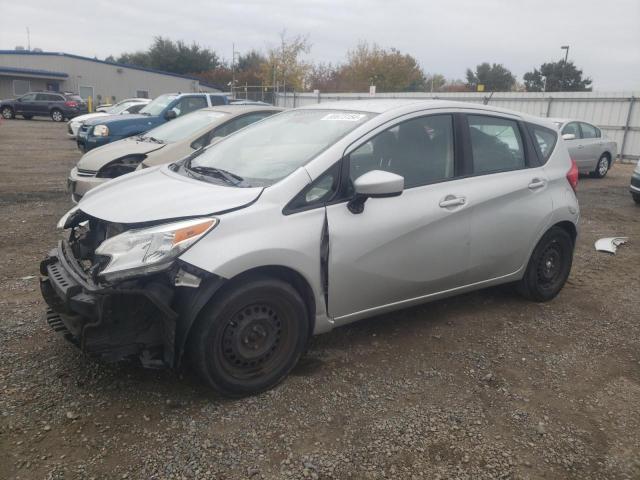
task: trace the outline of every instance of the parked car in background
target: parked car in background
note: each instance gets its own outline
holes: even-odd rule
[[[111,142],[132,136],[141,134],[159,125],[178,117],[202,108],[230,103],[228,97],[223,94],[197,93],[175,93],[160,95],[141,110],[139,115],[131,115],[89,120],[83,124],[78,132],[76,141],[79,149],[84,152]]]
[[[138,97],[135,97],[131,98],[127,98],[113,104],[109,104],[107,103],[98,105],[95,109],[96,112],[107,112],[112,108],[119,106],[124,103],[134,101],[150,101],[150,99]]]
[[[54,122],[61,122],[66,119],[70,119],[88,112],[86,103],[80,96],[70,93],[48,92],[31,92],[15,99],[5,100],[0,101],[0,112],[5,119],[11,119],[18,115],[22,116],[25,119],[30,119],[35,116],[46,116],[51,117]]]
[[[127,138],[87,152],[71,171],[68,181],[68,188],[74,202],[78,202],[90,189],[107,181],[133,171],[140,167],[149,167],[177,161],[202,148],[250,124],[283,110],[272,106],[227,105],[202,109],[183,116],[171,122],[163,124],[141,135]]]
[[[68,129],[67,133],[70,138],[75,139],[79,130],[81,125],[86,121],[93,119],[110,115],[133,114],[139,113],[141,109],[148,104],[152,100],[146,99],[140,100],[133,100],[126,102],[121,102],[105,111],[97,112],[81,115],[70,120],[67,124]]]
[[[580,211],[575,193],[579,173],[552,122],[497,108],[444,101],[366,100],[319,104],[275,114],[173,164],[132,172],[91,191],[58,222],[66,237],[40,265],[42,294],[50,309],[47,314],[50,324],[83,349],[110,361],[137,357],[146,366],[179,365],[185,353],[206,383],[226,395],[245,395],[268,389],[284,379],[302,355],[310,336],[370,316],[498,284],[515,282],[523,296],[535,301],[547,301],[558,295],[570,273]]]
[[[640,160],[636,166],[632,175],[630,186],[630,190],[633,200],[638,204],[640,204]]]
[[[603,178],[611,167],[617,155],[617,146],[616,142],[609,140],[598,127],[583,121],[572,119],[550,119],[555,123],[562,134],[570,153],[571,158],[575,160],[581,174],[582,173],[589,174],[597,178]]]

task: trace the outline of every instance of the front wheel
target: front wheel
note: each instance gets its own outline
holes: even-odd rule
[[[197,323],[190,335],[189,352],[192,363],[202,378],[212,387],[224,395],[234,397],[254,394],[271,388],[284,379],[298,361],[305,348],[309,333],[309,319],[304,301],[292,286],[282,281],[266,277],[256,277],[223,292],[211,301],[199,316]]]
[[[524,297],[537,302],[544,302],[553,299],[563,287],[571,270],[574,245],[573,239],[565,230],[559,227],[553,227],[545,233],[536,246],[532,254],[523,278],[518,284],[518,290]]]
[[[610,167],[608,156],[604,155],[599,158],[595,171],[594,170],[593,175],[597,178],[602,178],[606,176]]]
[[[15,116],[13,109],[11,107],[5,106],[7,107],[3,107],[1,111],[2,117],[5,119],[13,119]]]
[[[51,111],[51,117],[54,122],[61,122],[65,119],[64,118],[62,111],[55,109]]]

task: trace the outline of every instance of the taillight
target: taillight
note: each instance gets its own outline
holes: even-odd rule
[[[66,101],[64,105],[68,107],[75,108],[79,105],[78,104],[76,101]]]
[[[574,192],[576,192],[578,183],[579,173],[577,165],[574,159],[571,159],[571,167],[567,173],[566,176],[567,179]]]

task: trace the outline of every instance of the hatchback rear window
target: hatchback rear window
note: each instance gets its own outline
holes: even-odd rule
[[[541,162],[544,163],[548,160],[554,148],[557,141],[557,133],[551,129],[546,128],[535,124],[527,124],[530,134],[533,137],[536,150]]]

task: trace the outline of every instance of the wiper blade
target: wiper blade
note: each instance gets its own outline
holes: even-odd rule
[[[240,176],[222,169],[212,167],[202,166],[197,166],[195,167],[189,167],[190,171],[201,174],[207,176],[211,176],[223,179],[229,183],[237,185],[245,180]]]

